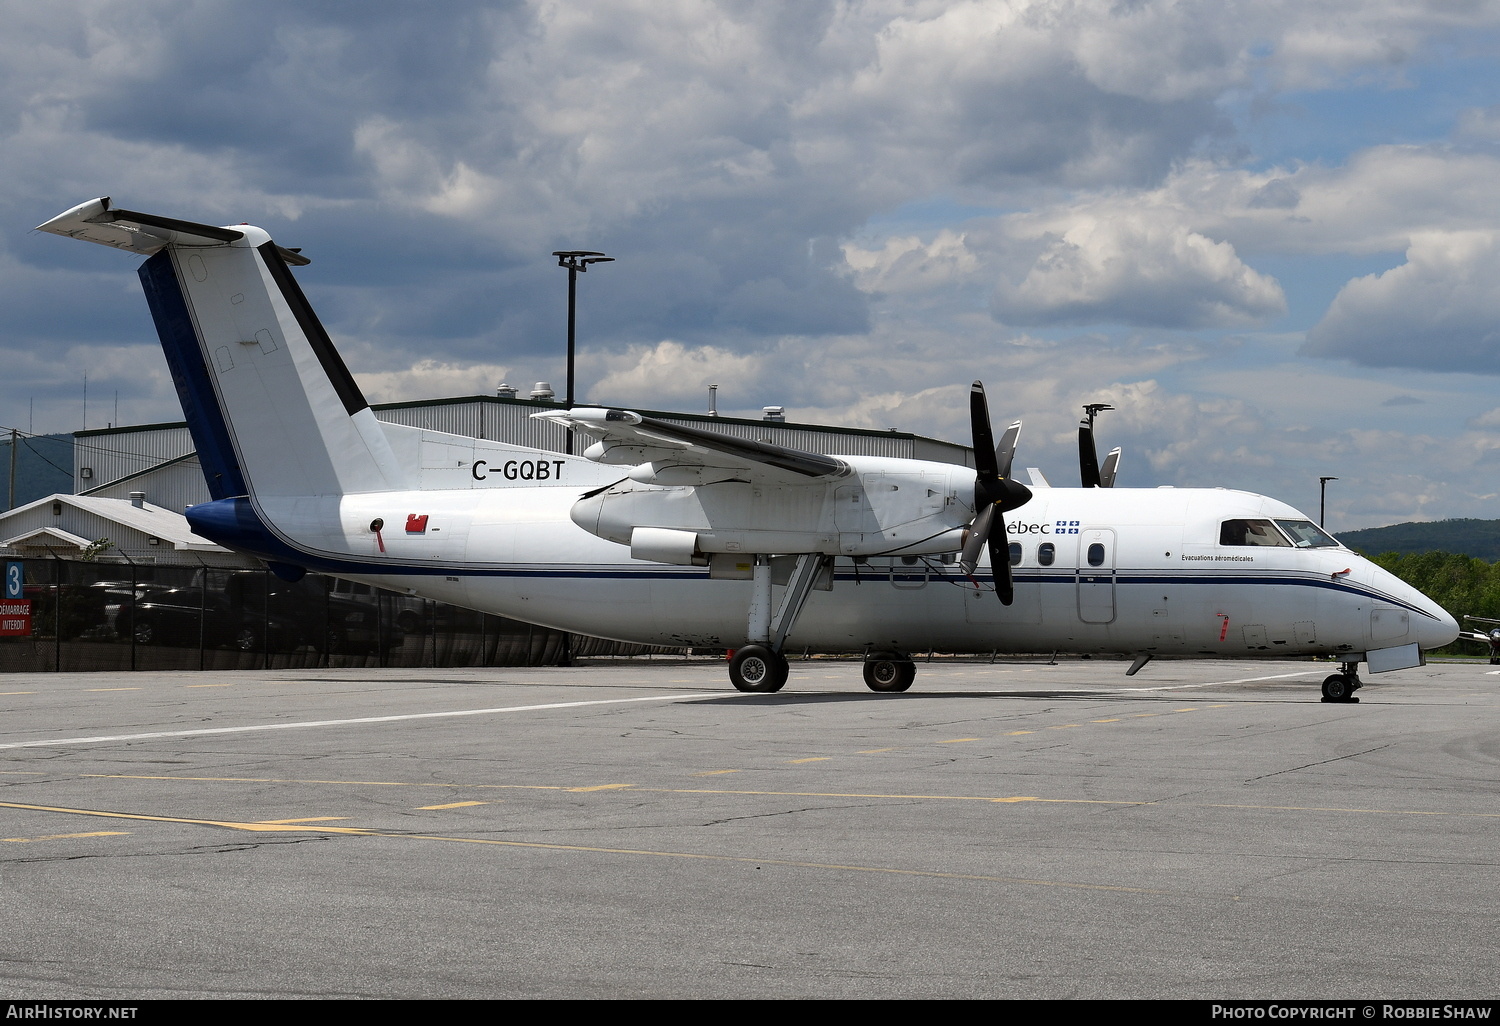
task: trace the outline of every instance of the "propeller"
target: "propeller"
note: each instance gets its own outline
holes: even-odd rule
[[[1008,477],[1021,427],[1019,420],[1008,427],[998,446],[994,445],[986,397],[982,383],[976,380],[971,387],[971,422],[976,468],[974,505],[976,516],[965,540],[959,562],[966,575],[972,576],[981,552],[987,547],[997,595],[1003,604],[1010,605],[1014,597],[1004,513],[1022,506],[1031,498],[1030,490]]]
[[[1120,450],[1116,448],[1107,457],[1102,472],[1098,460],[1093,431],[1094,420],[1099,412],[1115,409],[1107,404],[1095,403],[1084,405],[1085,418],[1080,421],[1078,438],[1082,487],[1111,487],[1118,467]]]

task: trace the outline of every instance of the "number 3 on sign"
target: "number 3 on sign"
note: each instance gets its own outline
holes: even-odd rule
[[[7,561],[6,566],[4,599],[20,599],[23,595],[23,561]]]

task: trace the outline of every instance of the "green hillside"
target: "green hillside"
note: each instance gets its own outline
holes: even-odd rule
[[[1491,562],[1500,561],[1500,520],[1454,519],[1432,522],[1398,524],[1385,527],[1339,533],[1339,540],[1348,546],[1367,555],[1393,552],[1404,555],[1432,552],[1459,553]]]

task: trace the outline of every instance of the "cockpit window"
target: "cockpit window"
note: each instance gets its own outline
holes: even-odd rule
[[[1281,534],[1270,520],[1252,519],[1237,519],[1224,521],[1221,526],[1220,545],[1229,546],[1265,546],[1290,547],[1289,543]]]
[[[1339,544],[1336,540],[1310,521],[1277,519],[1276,523],[1290,536],[1294,545],[1299,548],[1337,547]]]

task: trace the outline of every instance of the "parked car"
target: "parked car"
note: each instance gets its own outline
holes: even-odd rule
[[[206,647],[231,647],[245,652],[270,651],[285,652],[294,650],[306,642],[304,631],[296,619],[279,613],[236,607],[224,593],[195,586],[149,592],[120,610],[116,622],[116,632],[132,634],[137,644],[195,646],[201,641]]]

